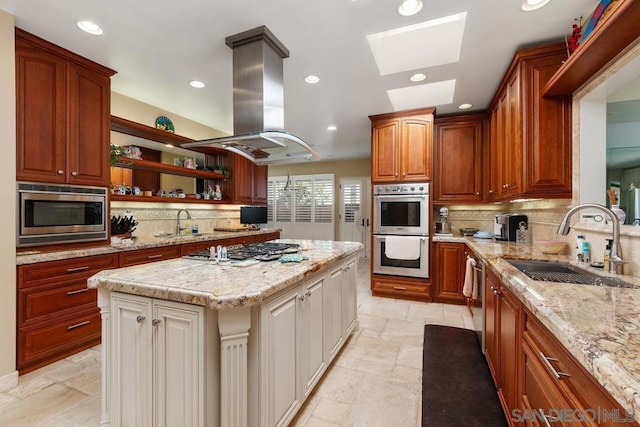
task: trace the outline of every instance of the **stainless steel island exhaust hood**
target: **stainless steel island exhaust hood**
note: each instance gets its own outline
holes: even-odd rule
[[[298,137],[283,130],[284,124],[283,59],[289,57],[289,51],[271,32],[265,25],[225,38],[226,45],[233,49],[233,119],[234,135],[182,144],[182,147],[212,147],[223,148],[243,156],[260,165],[291,163],[302,159],[319,160],[319,156],[308,144]]]

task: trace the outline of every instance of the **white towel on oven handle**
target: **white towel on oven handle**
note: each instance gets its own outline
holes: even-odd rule
[[[385,238],[385,254],[387,258],[402,260],[416,260],[420,258],[421,252],[421,245],[422,241],[426,237],[412,236],[403,236],[387,235]]]
[[[463,295],[473,299],[477,299],[478,295],[477,282],[476,276],[474,268],[476,267],[476,262],[474,258],[468,256],[466,263],[465,277],[464,281],[463,290]]]

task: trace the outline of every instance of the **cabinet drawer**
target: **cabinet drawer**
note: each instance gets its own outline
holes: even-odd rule
[[[67,286],[60,286],[44,288],[32,288],[20,289],[18,297],[18,326],[24,326],[28,324],[53,318],[60,314],[64,315],[65,311],[82,308],[95,308],[97,299],[97,289],[87,289],[86,282],[85,281]]]
[[[371,285],[372,293],[377,296],[388,296],[398,298],[426,301],[430,301],[430,282],[419,279],[412,279],[389,276],[373,276],[371,280]]]
[[[86,281],[87,278],[103,270],[117,267],[117,254],[110,254],[104,255],[70,259],[27,265],[18,266],[17,270],[18,274],[17,282],[20,289],[27,287],[49,285],[54,283],[81,282]]]
[[[538,320],[528,314],[524,334],[525,344],[531,348],[541,364],[548,373],[554,384],[561,391],[571,408],[592,409],[599,409],[612,412],[616,407],[620,411],[620,415],[624,416],[625,412],[616,401],[573,357]],[[614,425],[612,420],[606,420],[598,424],[593,423],[588,425]],[[615,423],[616,426],[633,424]]]
[[[144,249],[135,251],[123,252],[119,254],[119,266],[123,267],[152,262],[180,257],[180,246],[177,245],[163,247]]]
[[[99,342],[101,334],[101,322],[99,310],[97,308],[80,313],[76,316],[38,328],[30,327],[18,328],[18,368],[21,369],[30,364],[66,351],[91,341]]]
[[[180,245],[180,255],[183,256],[189,255],[191,253],[202,251],[209,248],[213,246],[214,247],[218,245],[220,241],[214,240],[210,240],[212,241],[207,241],[188,243]]]

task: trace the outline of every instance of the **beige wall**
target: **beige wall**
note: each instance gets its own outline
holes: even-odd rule
[[[287,165],[269,166],[268,176],[286,176],[288,172],[292,175],[319,174],[330,173],[335,174],[335,178],[336,184],[343,177],[370,177],[371,173],[371,158],[362,159],[339,161],[306,162]]]
[[[0,233],[3,237],[0,241],[0,271],[4,272],[4,278],[0,284],[0,390],[16,377],[15,371],[16,290],[15,275],[15,224],[15,132],[16,128],[15,117],[15,62],[14,19],[12,15],[0,10],[0,95],[0,139],[3,144],[3,154],[0,158],[0,193],[4,202],[9,205],[0,210]]]

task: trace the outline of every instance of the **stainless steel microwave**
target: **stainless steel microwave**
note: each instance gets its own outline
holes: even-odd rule
[[[18,247],[76,242],[106,240],[108,236],[106,220],[107,216],[107,188],[98,187],[59,185],[41,183],[17,182],[17,238],[16,243]]]

